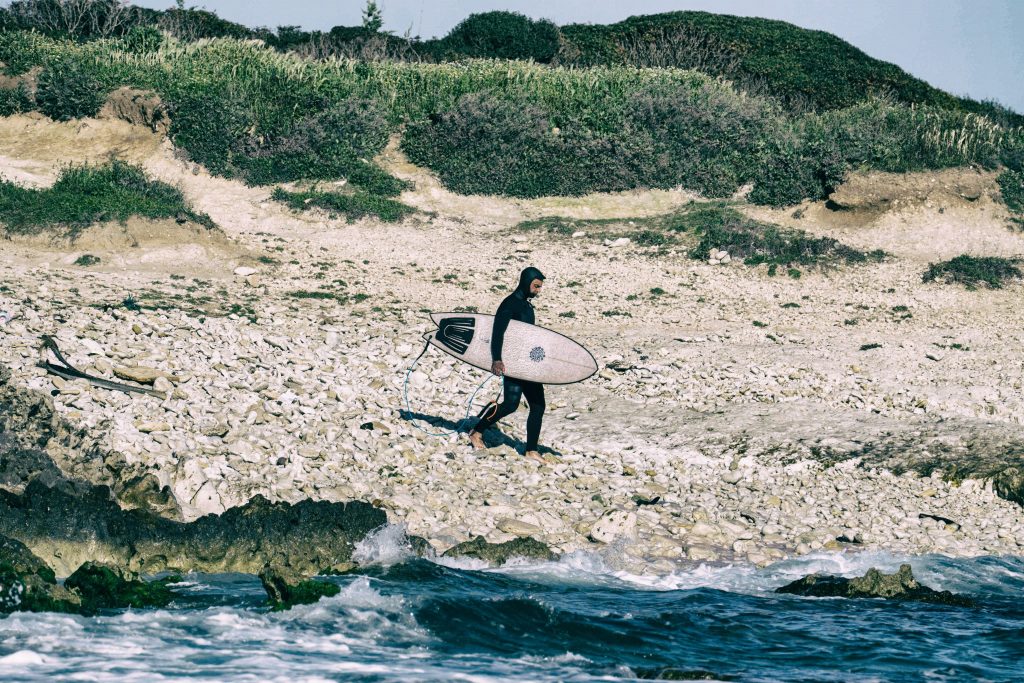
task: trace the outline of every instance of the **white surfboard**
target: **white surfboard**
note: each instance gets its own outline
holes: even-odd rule
[[[598,366],[594,356],[581,345],[566,336],[542,327],[512,320],[505,334],[502,347],[502,357],[505,367],[505,374],[512,378],[547,384],[570,384],[584,380],[597,372]],[[431,319],[439,328],[428,335],[430,344],[460,360],[483,370],[490,371],[492,363],[490,345],[494,316],[485,314],[456,312],[430,313]]]

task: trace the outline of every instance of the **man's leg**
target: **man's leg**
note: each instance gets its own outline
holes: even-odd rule
[[[517,410],[523,393],[520,383],[507,377],[503,377],[503,402],[497,406],[497,410],[490,409],[490,405],[484,409],[476,426],[470,431],[469,438],[474,448],[485,448],[482,433],[503,418]]]
[[[529,415],[527,421],[527,439],[525,451],[526,457],[543,462],[538,450],[539,435],[542,425],[543,414],[546,408],[543,383],[524,382],[523,387],[523,393],[529,405]]]

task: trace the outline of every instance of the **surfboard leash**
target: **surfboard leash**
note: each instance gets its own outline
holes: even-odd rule
[[[403,386],[403,393],[406,409],[410,424],[415,428],[430,436],[439,437],[447,437],[459,432],[461,427],[469,421],[474,399],[481,389],[496,376],[492,375],[485,378],[475,389],[468,402],[465,417],[457,423],[455,429],[445,432],[431,432],[421,427],[413,420],[411,407],[408,392],[408,386],[411,375],[419,361],[431,345],[428,339],[423,349],[407,370]],[[487,405],[484,412],[496,411],[499,402],[497,397]],[[499,389],[498,398],[501,394],[501,389]]]

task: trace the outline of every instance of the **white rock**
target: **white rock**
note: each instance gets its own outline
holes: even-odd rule
[[[234,269],[234,274],[244,278],[255,274],[259,271],[255,268],[244,266],[240,266]]]
[[[539,526],[515,519],[509,518],[498,519],[496,526],[500,531],[520,537],[533,536],[540,534],[542,530]]]
[[[636,531],[637,519],[636,513],[630,511],[617,509],[608,511],[592,525],[590,536],[595,542],[610,543],[618,537],[633,537]]]

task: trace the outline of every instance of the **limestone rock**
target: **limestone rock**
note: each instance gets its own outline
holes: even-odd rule
[[[142,384],[153,384],[158,377],[164,377],[165,373],[157,369],[143,366],[138,366],[134,367],[113,367],[113,374],[120,379],[132,381]]]
[[[509,518],[499,519],[496,525],[498,529],[506,533],[519,537],[529,537],[542,533],[542,529],[535,525],[520,520]]]
[[[590,532],[590,538],[596,542],[609,543],[619,537],[631,537],[635,535],[637,520],[636,513],[625,510],[610,510],[594,523]]]

